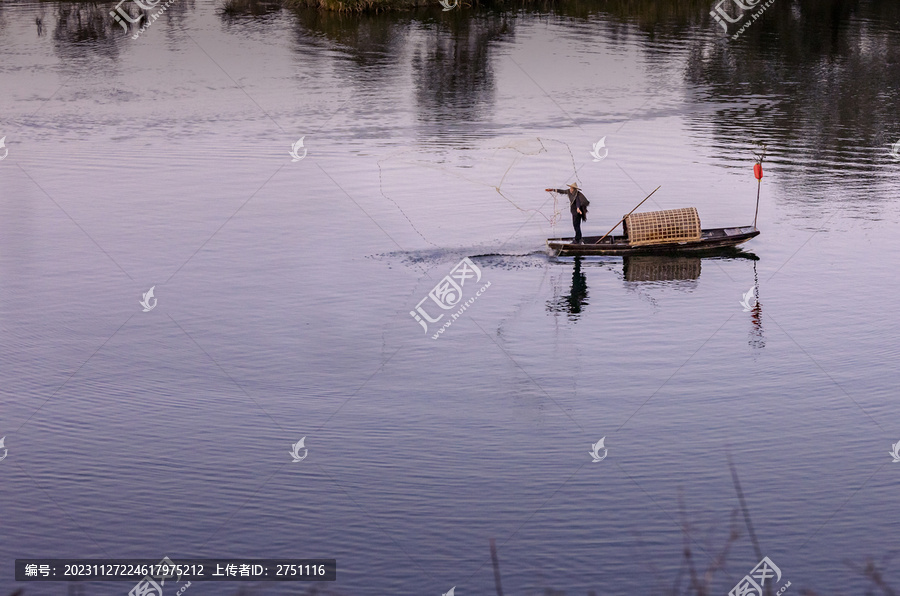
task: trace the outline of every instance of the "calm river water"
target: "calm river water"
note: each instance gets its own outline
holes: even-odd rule
[[[704,1],[666,9],[653,2],[563,3],[541,11],[503,12],[466,7],[360,17],[285,10],[262,3],[177,0],[135,40],[110,18],[113,3],[3,1],[0,11],[0,174],[0,458],[0,593],[125,595],[133,583],[16,583],[12,569],[16,557],[336,558],[338,582],[319,588],[343,595],[494,595],[490,540],[495,539],[504,594],[662,594],[687,593],[686,541],[699,574],[714,564],[710,593],[725,595],[767,555],[796,593],[859,594],[869,585],[861,568],[871,558],[896,590],[900,583],[899,467],[888,453],[900,439],[897,252],[900,217],[900,156],[890,150],[900,139],[900,9],[897,3],[778,0],[735,41],[725,36]],[[543,190],[577,181],[592,202],[586,232],[600,235],[660,184],[642,211],[697,206],[705,228],[752,225],[757,191],[753,152],[757,141],[768,144],[758,217],[762,234],[737,253],[711,258],[551,260],[544,239],[571,233],[565,205]],[[465,309],[442,310],[427,296],[466,257]],[[739,477],[760,552],[747,531],[729,467],[730,456]],[[256,583],[254,594],[299,594],[310,584]],[[193,583],[189,594],[236,594],[239,584]],[[747,310],[740,301],[756,285],[759,304]],[[419,304],[437,323],[411,317]]]

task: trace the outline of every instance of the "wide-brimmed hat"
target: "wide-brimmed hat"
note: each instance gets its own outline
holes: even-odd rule
[[[571,183],[566,186],[568,186],[577,190],[579,189],[577,183]]]

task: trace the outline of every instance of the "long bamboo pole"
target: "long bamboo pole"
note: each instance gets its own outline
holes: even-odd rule
[[[757,223],[758,209],[759,205],[760,191],[761,183],[761,179],[758,179],[758,189],[756,205],[756,209],[754,219],[754,229],[756,229]]]
[[[610,234],[630,215],[638,208],[658,190],[662,187],[660,185],[635,207],[627,214],[620,219],[618,223],[612,228],[602,237],[594,243],[598,244]]]

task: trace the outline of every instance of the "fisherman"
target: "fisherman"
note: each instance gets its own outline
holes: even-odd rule
[[[575,235],[573,243],[578,244],[583,244],[581,228],[581,222],[586,220],[588,208],[590,202],[580,190],[576,183],[568,184],[568,189],[544,189],[548,192],[554,192],[567,195],[570,203],[570,208]]]

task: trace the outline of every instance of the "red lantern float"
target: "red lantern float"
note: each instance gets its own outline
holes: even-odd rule
[[[761,163],[756,163],[754,166],[754,173],[757,180],[761,180],[763,177],[763,171]]]

